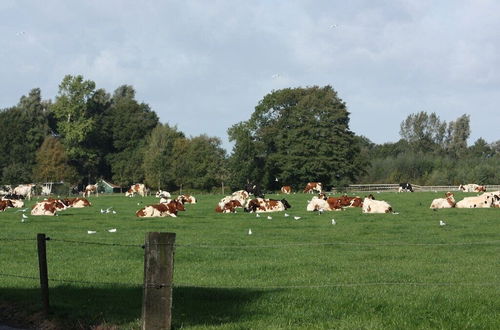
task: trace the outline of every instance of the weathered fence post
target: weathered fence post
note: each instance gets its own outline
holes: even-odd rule
[[[146,234],[144,261],[144,278],[143,293],[142,316],[142,330],[159,329],[171,329],[171,323],[172,293],[173,271],[174,253],[175,233],[167,233],[151,232]]]
[[[48,273],[46,253],[46,238],[45,234],[38,233],[37,236],[37,244],[39,264],[40,283],[41,289],[41,293],[43,313],[48,316],[49,310],[49,301],[48,278]]]

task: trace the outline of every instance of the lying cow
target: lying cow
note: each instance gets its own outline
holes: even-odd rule
[[[456,203],[456,208],[489,208],[493,206],[494,198],[494,196],[486,193],[480,196],[465,197],[464,199]]]
[[[448,192],[445,194],[445,198],[438,198],[433,200],[430,206],[431,209],[450,208],[454,208],[456,204],[454,197],[454,193]]]
[[[134,184],[129,188],[125,194],[126,197],[132,197],[136,195],[134,194],[137,194],[143,197],[146,195],[146,188],[144,184]]]
[[[155,195],[156,198],[164,198],[169,199],[171,198],[171,194],[167,191],[158,190],[156,194]]]
[[[67,199],[63,199],[63,201],[68,207],[79,208],[90,207],[91,205],[91,204],[87,199],[83,198],[65,198]]]
[[[363,200],[362,212],[365,213],[388,213],[393,212],[392,207],[387,202],[383,201],[376,200],[370,195]]]
[[[184,195],[180,195],[175,199],[178,201],[182,203],[183,204],[187,203],[192,204],[196,204],[197,201],[195,197],[187,194],[182,194]]]
[[[31,211],[31,215],[35,216],[44,215],[53,216],[57,215],[57,211],[63,210],[67,208],[67,204],[66,206],[62,201],[58,200],[51,199],[49,200],[45,200],[37,203],[33,206]]]
[[[458,189],[464,192],[486,192],[486,188],[485,186],[481,186],[477,184],[467,184],[465,185],[460,185]]]
[[[162,203],[149,205],[141,209],[136,212],[136,216],[144,218],[145,217],[149,218],[152,217],[165,217],[169,216],[173,217],[177,217],[178,211],[185,211],[184,205],[178,201],[173,200],[168,203]]]
[[[399,185],[398,192],[414,192],[414,191],[411,184],[409,183],[400,183]]]
[[[246,212],[253,212],[257,213],[268,212],[272,212],[283,211],[292,207],[285,199],[279,200],[269,199],[257,198],[249,201],[248,205],[245,209]]]
[[[281,188],[281,192],[285,194],[291,194],[292,188],[291,186],[282,186]]]
[[[8,208],[12,208],[14,207],[11,201],[9,200],[0,200],[0,212],[6,211],[4,210]]]
[[[318,182],[308,182],[306,186],[303,191],[305,193],[312,193],[316,192],[321,193],[323,189],[322,188],[322,183]]]
[[[242,208],[242,204],[237,200],[231,200],[229,201],[225,203],[224,203],[221,207],[220,202],[215,209],[215,212],[220,213],[236,213],[236,208]]]
[[[3,196],[1,200],[6,201],[10,201],[12,203],[13,207],[18,208],[22,208],[24,205],[24,201],[21,199],[16,199],[8,198],[9,195],[8,195],[4,197]]]

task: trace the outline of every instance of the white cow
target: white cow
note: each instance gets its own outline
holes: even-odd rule
[[[366,197],[363,202],[362,211],[364,213],[389,213],[393,211],[391,205],[384,201],[375,200],[369,197]]]
[[[455,203],[454,194],[450,192],[445,193],[445,198],[438,198],[433,200],[430,207],[432,209],[447,208],[451,208],[455,207],[456,201]]]
[[[494,196],[489,194],[482,194],[484,195],[470,197],[466,197],[462,200],[456,203],[456,207],[459,208],[489,208],[493,206],[494,198]]]
[[[169,199],[171,198],[171,194],[167,191],[158,190],[155,196],[157,198],[162,198]]]
[[[460,185],[458,188],[458,190],[460,190],[464,192],[485,192],[487,187],[476,184],[467,184],[465,185]]]
[[[18,185],[13,191],[13,194],[20,195],[26,198],[28,198],[28,200],[31,200],[31,196],[35,185],[33,184],[20,184],[22,185]]]

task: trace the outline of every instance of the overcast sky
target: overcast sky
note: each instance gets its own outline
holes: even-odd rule
[[[237,1],[233,0],[165,1],[125,1],[1,0],[0,5],[0,108],[13,106],[34,87],[41,87],[43,99],[54,99],[65,74],[82,75],[110,93],[123,84],[133,85],[138,101],[148,103],[164,123],[175,125],[190,137],[205,134],[220,137],[228,149],[227,129],[235,123],[248,119],[259,101],[268,93],[281,88],[331,85],[346,103],[351,114],[351,130],[377,143],[394,142],[399,139],[399,125],[409,114],[421,111],[436,112],[442,120],[451,121],[465,113],[471,116],[471,143],[480,137],[492,142],[500,139],[500,1],[476,0],[429,1],[425,0],[391,1],[362,0],[338,1]]]

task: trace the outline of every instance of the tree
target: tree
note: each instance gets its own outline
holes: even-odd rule
[[[242,159],[244,167],[254,166],[255,170],[243,174],[255,176],[248,178],[262,184],[269,189],[276,189],[279,184],[304,183],[311,181],[320,181],[327,185],[335,185],[339,183],[353,181],[363,170],[359,157],[360,144],[355,142],[354,134],[349,130],[349,114],[345,104],[330,85],[322,88],[318,87],[287,89],[271,92],[260,101],[251,117],[248,121],[237,124],[228,131],[231,140],[235,141],[231,163],[231,173],[237,172],[240,163],[238,158]]]
[[[458,118],[454,121],[449,123],[447,133],[447,148],[451,154],[456,156],[463,155],[467,150],[467,140],[470,135],[470,116],[465,114]]]
[[[157,189],[163,188],[161,189],[173,190],[175,186],[175,178],[173,171],[172,163],[176,157],[182,155],[174,155],[174,147],[177,140],[184,139],[184,134],[178,131],[176,127],[171,127],[167,124],[163,124],[159,123],[152,131],[146,142],[143,165],[145,176],[145,183],[150,187]]]
[[[422,111],[422,112],[411,114],[400,124],[400,135],[405,140],[417,151],[426,151],[434,149],[437,147],[442,147],[444,142],[446,130],[446,122],[440,120],[438,116],[433,112],[430,115]]]
[[[36,154],[36,165],[33,171],[33,178],[38,182],[46,182],[65,181],[73,184],[77,183],[78,174],[75,168],[69,165],[69,160],[63,145],[58,138],[51,136],[47,136]]]
[[[31,90],[27,96],[22,96],[19,102],[16,106],[0,111],[0,130],[3,134],[0,144],[2,151],[0,155],[0,168],[2,168],[2,182],[10,184],[31,182],[32,167],[35,163],[35,156],[36,152],[49,132],[48,120],[47,101],[42,101],[40,89],[36,88]]]

